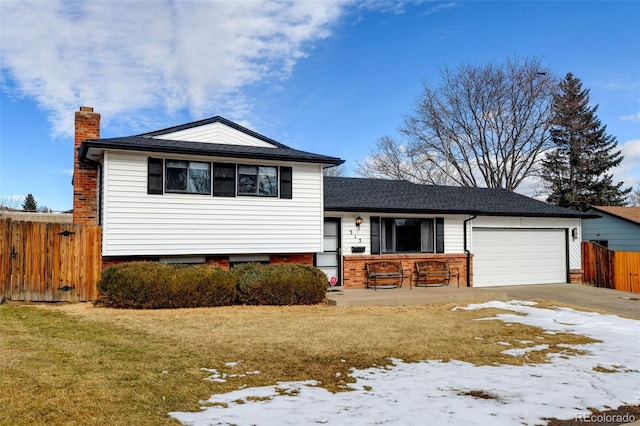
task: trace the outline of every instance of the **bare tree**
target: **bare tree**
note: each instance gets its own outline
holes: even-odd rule
[[[636,186],[631,192],[628,196],[627,200],[630,206],[639,207],[640,207],[640,183],[636,185]]]
[[[388,171],[402,169],[406,166],[420,168],[408,174],[425,177],[425,182],[435,183],[443,181],[461,186],[503,188],[514,191],[525,178],[534,175],[542,153],[549,145],[550,139],[549,133],[552,98],[557,79],[536,59],[510,59],[504,64],[462,65],[455,69],[444,68],[441,72],[442,81],[438,87],[424,86],[423,92],[418,98],[413,111],[406,119],[400,130],[408,139],[406,158],[385,150],[386,144],[378,145],[378,152],[363,162],[359,170],[360,174],[381,173],[390,178],[399,178]]]
[[[358,166],[356,172],[359,176],[373,178],[380,178],[411,181],[416,183],[437,184],[447,184],[447,175],[433,165],[426,156],[420,153],[414,153],[410,154],[407,146],[400,143],[388,136],[383,136],[377,142],[375,151],[361,162],[357,162]]]
[[[345,168],[343,163],[341,165],[323,169],[323,175],[329,177],[339,177],[344,176],[345,172]]]

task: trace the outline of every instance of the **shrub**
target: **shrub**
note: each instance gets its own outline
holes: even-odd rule
[[[112,266],[104,269],[97,284],[100,297],[97,303],[102,305],[126,308],[145,308],[158,303],[158,299],[166,299],[161,290],[168,287],[167,279],[169,275],[167,270],[170,266],[153,262],[132,262]]]
[[[178,300],[181,300],[181,307],[214,306],[223,306],[232,305],[237,298],[236,281],[235,275],[222,269],[201,265],[196,266],[184,267],[178,272],[174,286],[174,291]]]
[[[121,308],[134,308],[143,309],[197,307],[229,305],[236,300],[236,280],[234,275],[218,268],[204,266],[184,266],[168,265],[155,262],[130,262],[112,266],[104,270],[98,283],[100,298],[96,304]]]
[[[254,263],[238,266],[229,271],[203,265],[193,266],[168,265],[155,262],[128,262],[105,268],[98,283],[100,297],[96,304],[111,307],[145,309],[202,307],[231,305],[237,301],[241,303],[255,305],[280,305],[315,304],[324,300],[327,285],[325,275],[319,270],[311,266],[286,264],[264,265]]]
[[[237,272],[239,278],[238,289],[238,296],[241,303],[256,305],[280,305],[313,304],[323,301],[326,293],[326,276],[318,269],[307,265],[285,264],[255,265],[248,266]]]

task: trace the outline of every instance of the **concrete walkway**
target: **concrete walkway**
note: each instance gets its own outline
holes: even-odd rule
[[[471,288],[450,286],[446,287],[412,288],[380,289],[376,291],[369,289],[354,289],[327,293],[328,303],[334,306],[342,307],[347,306],[386,306],[421,305],[451,303],[476,303],[494,300],[507,300],[518,299],[523,300],[540,299],[553,301],[640,319],[640,294],[630,293],[578,284],[549,284],[547,285],[532,285],[506,286],[486,288]]]

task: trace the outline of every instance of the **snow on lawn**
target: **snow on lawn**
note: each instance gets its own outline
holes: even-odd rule
[[[557,354],[549,354],[550,363],[524,366],[477,366],[462,361],[405,363],[393,358],[393,366],[352,371],[352,376],[357,379],[350,392],[331,393],[312,382],[281,382],[274,386],[243,389],[213,396],[202,404],[225,403],[228,407],[210,406],[199,412],[173,412],[169,415],[186,425],[276,425],[349,424],[353,425],[396,424],[408,425],[447,424],[482,425],[546,424],[543,418],[573,419],[577,415],[589,414],[588,407],[602,410],[640,403],[640,321],[565,308],[545,309],[536,308],[533,302],[511,301],[478,304],[456,309],[500,308],[527,315],[500,314],[490,319],[541,327],[551,333],[565,332],[587,336],[602,342],[573,347],[588,351],[586,355],[564,357]],[[517,355],[523,352],[505,347],[505,352]],[[540,350],[544,347],[533,347],[527,350]]]

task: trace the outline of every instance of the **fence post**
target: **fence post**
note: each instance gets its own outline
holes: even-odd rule
[[[11,245],[11,233],[12,219],[0,219],[0,301],[2,301],[10,295],[9,291],[11,276],[11,252],[12,254]]]

